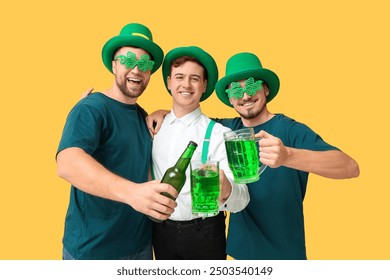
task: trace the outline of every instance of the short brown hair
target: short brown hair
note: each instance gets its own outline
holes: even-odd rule
[[[191,56],[183,56],[176,59],[172,60],[170,67],[170,76],[172,72],[172,67],[174,67],[176,68],[180,66],[189,61],[192,62],[193,62],[199,65],[203,68],[203,75],[204,75],[203,79],[206,80],[208,79],[208,76],[206,68],[205,68],[199,60]]]

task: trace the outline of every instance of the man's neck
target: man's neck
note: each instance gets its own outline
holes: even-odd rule
[[[188,114],[196,110],[200,106],[198,103],[197,107],[192,106],[190,107],[177,106],[173,105],[172,108],[172,110],[177,118],[180,118],[187,115]]]
[[[129,104],[131,105],[135,104],[138,98],[132,98],[125,95],[117,88],[116,87],[112,87],[108,89],[103,91],[102,92],[102,93],[113,99],[122,103]]]
[[[262,124],[266,122],[276,115],[274,115],[270,112],[267,110],[260,114],[256,117],[252,119],[246,119],[242,117],[241,116],[242,123],[243,123],[245,127],[254,127]]]

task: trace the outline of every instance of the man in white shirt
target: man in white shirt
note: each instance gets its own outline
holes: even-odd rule
[[[174,165],[189,141],[197,142],[198,146],[191,160],[201,160],[206,132],[211,120],[201,112],[200,103],[208,98],[214,90],[215,84],[218,79],[218,70],[214,59],[205,51],[195,46],[175,48],[166,55],[163,65],[163,76],[165,85],[173,100],[171,112],[165,117],[160,130],[154,138],[152,151],[154,179],[161,179],[167,169]],[[208,218],[202,218],[191,212],[190,169],[187,170],[187,180],[176,201],[178,205],[168,220],[158,223],[154,223],[153,236],[155,259],[226,259],[225,215],[223,211],[237,212],[243,209],[249,202],[249,195],[246,185],[234,184],[233,176],[228,166],[223,137],[223,133],[230,130],[215,122],[209,140],[208,159],[220,161],[220,187],[221,191],[220,200],[220,213],[216,216]]]

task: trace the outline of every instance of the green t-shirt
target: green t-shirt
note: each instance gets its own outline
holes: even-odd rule
[[[309,173],[285,167],[273,168],[267,167],[259,181],[248,184],[248,188],[250,195],[250,202],[245,209],[237,213],[231,213],[227,244],[227,253],[235,259],[306,259],[303,205]],[[296,148],[321,151],[338,149],[323,141],[322,138],[305,125],[297,122],[281,114],[278,114],[264,124],[254,127],[255,133],[263,130],[281,139],[285,146]],[[240,118],[216,120],[235,131],[244,127]]]
[[[150,163],[152,141],[145,123],[145,111],[137,105],[124,104],[99,93],[94,93],[78,102],[68,115],[57,153],[64,149],[71,147],[79,147],[115,174],[137,183],[147,182]],[[63,243],[68,252],[77,259],[117,259],[134,253],[151,243],[152,224],[149,219],[128,205],[88,194],[72,186],[69,205],[66,216]]]

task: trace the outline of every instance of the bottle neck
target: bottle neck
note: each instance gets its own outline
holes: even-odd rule
[[[183,153],[176,163],[175,166],[177,168],[182,171],[186,170],[190,162],[195,149],[195,147],[193,146],[189,146]]]

